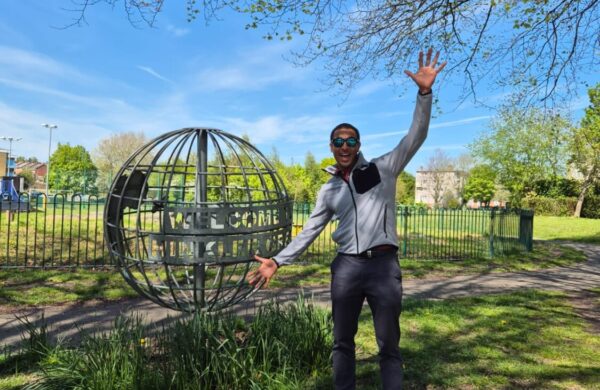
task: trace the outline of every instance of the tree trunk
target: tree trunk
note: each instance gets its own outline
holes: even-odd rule
[[[579,218],[581,213],[583,203],[585,198],[585,194],[590,187],[593,181],[592,176],[593,172],[593,171],[585,178],[580,194],[579,194],[577,203],[575,211],[573,215],[575,217]]]

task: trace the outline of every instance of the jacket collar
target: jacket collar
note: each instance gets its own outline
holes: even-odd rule
[[[361,152],[359,152],[356,162],[352,168],[352,171],[358,168],[363,166],[368,165],[368,163]],[[332,175],[332,176],[336,176],[340,175],[342,171],[338,168],[336,164],[329,166],[325,168],[323,168],[324,171]]]

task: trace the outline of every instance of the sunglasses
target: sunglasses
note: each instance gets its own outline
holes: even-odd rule
[[[353,137],[346,138],[346,139],[337,137],[331,140],[331,144],[335,147],[337,148],[341,148],[344,144],[345,143],[350,147],[355,147],[359,142],[357,138]]]

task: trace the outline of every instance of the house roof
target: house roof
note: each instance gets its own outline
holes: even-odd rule
[[[44,167],[47,165],[44,163],[37,162],[32,162],[20,161],[22,162],[17,162],[16,167],[16,169],[31,170],[35,170],[42,167]]]

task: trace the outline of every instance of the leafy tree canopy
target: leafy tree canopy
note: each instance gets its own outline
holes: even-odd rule
[[[404,81],[403,70],[412,66],[418,51],[429,46],[439,47],[448,63],[445,77],[456,75],[464,81],[462,97],[477,100],[479,84],[488,82],[517,91],[519,103],[548,102],[558,97],[569,97],[581,83],[599,67],[600,59],[597,54],[600,32],[600,3],[596,0],[497,0],[478,2],[466,0],[446,1],[437,0],[407,1],[283,0],[181,0],[191,21],[202,15],[206,20],[217,18],[222,11],[231,10],[247,16],[246,28],[264,31],[264,38],[288,40],[301,37],[305,47],[294,54],[295,63],[306,65],[322,59],[329,76],[328,83],[342,90],[349,90],[367,76]],[[71,0],[78,15],[73,24],[82,24],[90,7],[99,3],[122,6],[133,24],[145,23],[152,26],[167,0]]]
[[[17,161],[15,162],[24,162],[37,163],[39,162],[37,158],[38,157],[29,157],[27,158],[23,156],[17,156],[15,160]]]
[[[488,165],[481,164],[474,167],[471,170],[464,189],[464,198],[468,200],[469,199],[487,204],[492,200],[496,191],[496,187],[495,183],[496,177],[496,172]]]
[[[569,148],[571,153],[570,162],[575,169],[582,175],[583,182],[581,188],[575,213],[575,216],[579,216],[582,208],[583,201],[588,190],[600,184],[600,84],[598,84],[588,91],[590,101],[590,105],[585,110],[585,114],[578,128],[574,128],[570,139]]]
[[[474,156],[491,167],[497,174],[497,180],[511,192],[511,202],[518,205],[521,199],[536,181],[561,176],[566,172],[566,152],[567,136],[570,129],[570,122],[558,115],[538,110],[513,109],[503,109],[490,125],[490,132],[482,134],[469,146]]]
[[[415,184],[416,180],[414,176],[407,172],[403,171],[399,176],[397,180],[396,189],[396,200],[399,204],[408,205],[413,204],[415,200]]]
[[[98,174],[96,166],[94,165],[88,152],[84,147],[79,145],[74,146],[59,143],[57,148],[50,158],[50,175],[49,182],[50,188],[59,191],[65,191],[79,193],[94,193],[97,191],[95,185]]]
[[[92,156],[93,161],[99,171],[98,184],[99,190],[106,193],[111,186],[113,178],[117,173],[121,167],[136,150],[145,144],[148,140],[143,132],[125,132],[112,135],[101,140],[93,151]]]

